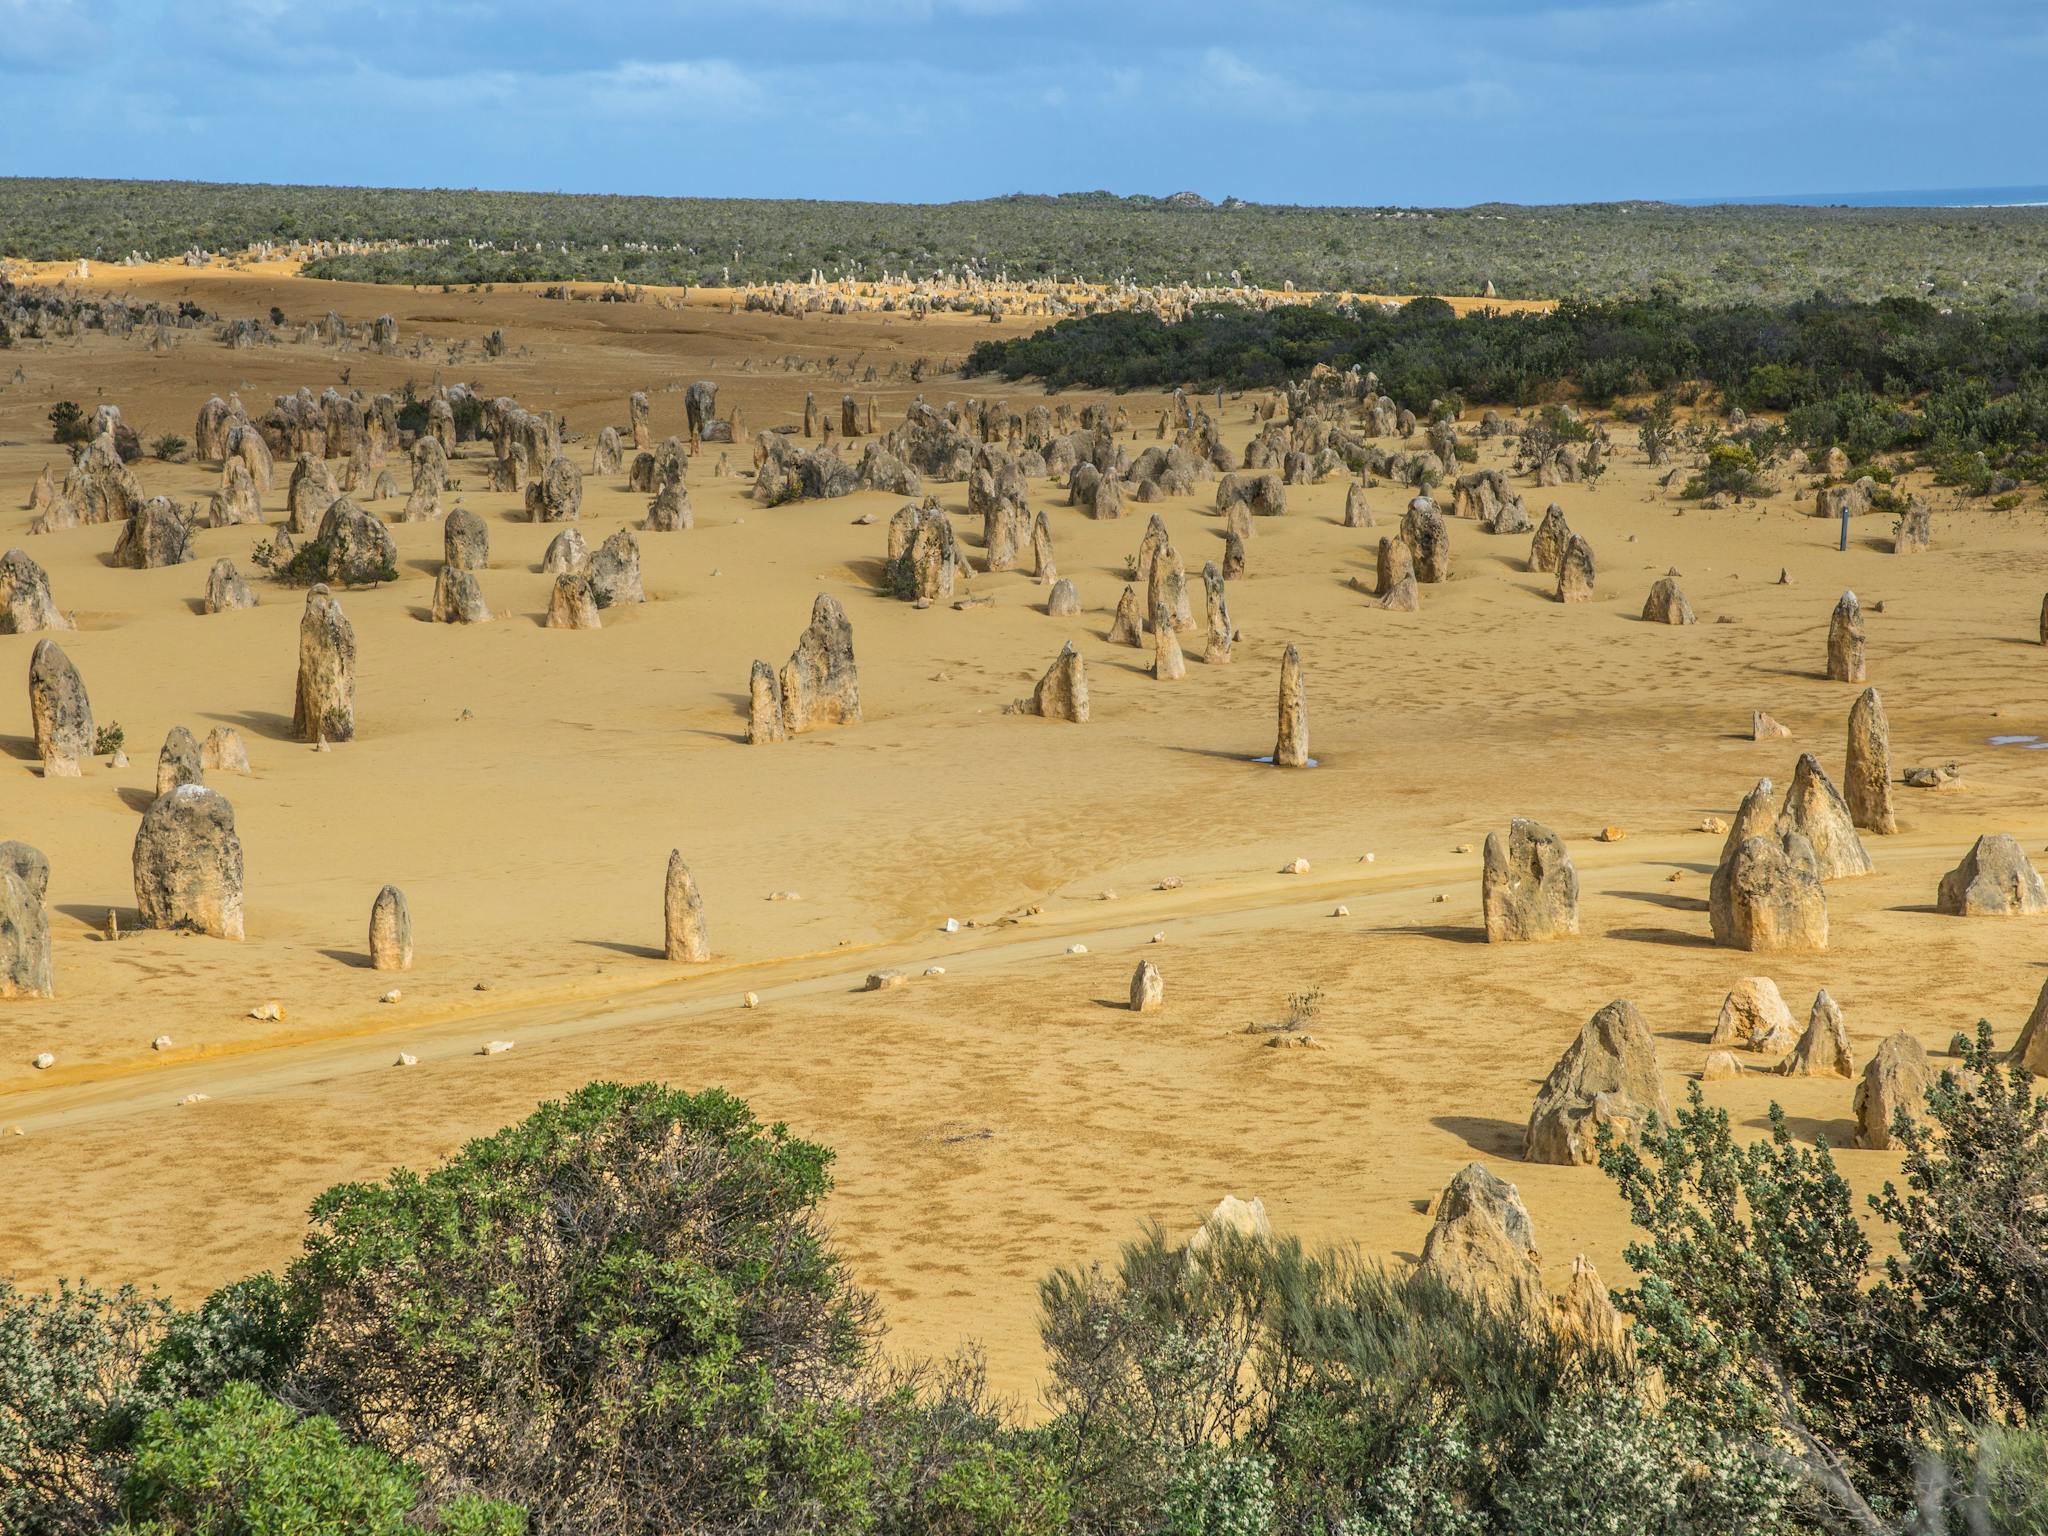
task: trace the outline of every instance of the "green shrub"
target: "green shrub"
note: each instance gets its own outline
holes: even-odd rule
[[[91,434],[91,420],[75,401],[59,401],[48,413],[48,420],[52,428],[53,442],[68,445],[89,441]]]
[[[313,1321],[291,1391],[351,1433],[442,1478],[533,1508],[544,1519],[632,1534],[719,1527],[743,1513],[763,1527],[854,1520],[870,1476],[851,1395],[874,1335],[873,1308],[828,1246],[818,1209],[829,1187],[830,1152],[755,1120],[741,1101],[716,1090],[690,1096],[655,1086],[594,1083],[464,1151],[430,1175],[395,1172],[384,1185],[339,1185],[316,1200],[305,1253],[289,1277]]]
[[[141,1379],[143,1362],[168,1313],[168,1304],[127,1287],[110,1292],[66,1281],[50,1292],[24,1293],[0,1279],[0,1530],[25,1536],[97,1536],[112,1513],[129,1440],[158,1401]]]
[[[183,462],[190,445],[187,439],[176,433],[165,433],[154,439],[151,445],[151,451],[154,457],[161,461],[174,462]]]
[[[186,1400],[152,1414],[139,1433],[120,1501],[125,1521],[113,1536],[408,1536],[423,1529],[411,1519],[419,1500],[420,1476],[370,1446],[349,1444],[331,1419],[302,1416],[250,1384],[230,1385],[210,1400]],[[515,1507],[467,1496],[453,1499],[433,1528],[479,1536],[521,1536],[526,1515]]]

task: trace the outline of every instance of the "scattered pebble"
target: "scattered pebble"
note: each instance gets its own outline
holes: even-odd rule
[[[1605,843],[1612,843],[1622,841],[1627,835],[1625,829],[1617,825],[1609,825],[1602,828],[1597,835],[1598,840]]]
[[[19,1137],[25,1134],[24,1129],[17,1123],[7,1125],[4,1134],[13,1137]]]
[[[152,1042],[152,1049],[160,1052],[168,1049],[173,1045],[172,1038],[167,1034],[159,1034]]]
[[[1333,909],[1332,916],[1339,918],[1349,917],[1350,913],[1347,905],[1340,904]]]
[[[1155,944],[1160,944],[1166,942],[1166,935],[1164,931],[1158,931],[1153,934],[1148,942]]]
[[[758,994],[752,991],[748,991],[742,997],[742,1008],[750,1010],[758,1008],[760,1000]]]
[[[1376,854],[1370,851],[1363,855],[1362,862],[1372,865],[1376,860]]]
[[[938,977],[947,974],[943,966],[934,965],[926,968],[923,974],[928,977]]]
[[[1305,858],[1297,858],[1281,872],[1296,875],[1303,875],[1309,872],[1311,867],[1309,861]]]
[[[1668,883],[1677,883],[1682,879],[1683,871],[1679,870],[1673,870],[1667,878]]]
[[[411,1053],[401,1052],[395,1060],[394,1065],[402,1068],[417,1065],[417,1057]]]
[[[1727,826],[1724,820],[1716,815],[1709,814],[1702,819],[1699,830],[1705,833],[1716,834],[1724,834],[1727,830]]]
[[[1085,944],[1077,943],[1069,946],[1064,953],[1071,955],[1086,955],[1089,951]]]
[[[55,1065],[56,1059],[51,1052],[42,1052],[34,1057],[32,1064],[36,1070],[47,1070]]]
[[[129,759],[125,751],[117,750],[109,759],[109,768],[121,768],[129,765]]]
[[[492,983],[487,980],[479,980],[473,985],[473,990],[481,992],[492,990]]]
[[[1170,875],[1160,879],[1155,888],[1162,891],[1176,890],[1182,887],[1183,882],[1180,876]]]
[[[1473,852],[1473,846],[1469,843],[1460,843],[1454,847],[1453,852],[1457,854],[1469,854]]]
[[[942,931],[948,934],[954,934],[960,932],[960,924],[957,918],[948,917],[942,926]]]
[[[1438,904],[1447,903],[1449,899],[1448,895],[1444,893],[1440,893],[1433,897],[1433,904]]]
[[[503,1040],[491,1040],[481,1047],[478,1054],[488,1056],[504,1053],[514,1048],[514,1042]]]
[[[768,900],[775,902],[796,902],[802,899],[798,892],[787,890],[779,890],[770,893]]]
[[[180,1105],[189,1105],[208,1101],[211,1095],[201,1092],[195,1092],[186,1095],[178,1101]]]
[[[865,991],[876,991],[897,988],[906,985],[908,979],[904,972],[892,968],[869,973],[865,981]]]
[[[1100,892],[1097,899],[1105,902],[1118,900],[1117,893],[1112,890],[1105,890]]]
[[[385,1004],[394,1004],[402,1000],[402,992],[398,989],[391,989],[380,996],[379,1002]]]
[[[260,1021],[280,1021],[286,1016],[280,1002],[271,1000],[249,1011],[248,1017]]]

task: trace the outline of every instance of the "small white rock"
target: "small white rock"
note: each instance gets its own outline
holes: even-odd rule
[[[907,985],[908,978],[902,971],[894,969],[885,969],[867,974],[865,982],[865,991],[877,991],[897,988]]]
[[[250,1011],[248,1016],[252,1019],[263,1021],[279,1021],[285,1017],[281,1003],[275,1000],[271,1000]]]
[[[947,974],[943,966],[934,965],[926,968],[923,974],[928,977],[938,977]]]
[[[1163,944],[1166,940],[1166,935],[1164,931],[1154,932],[1149,941],[1151,944]]]
[[[514,1049],[514,1042],[503,1040],[491,1040],[479,1049],[478,1054],[488,1056],[499,1054]]]
[[[757,1009],[760,1001],[757,993],[750,991],[743,994],[742,1005],[745,1009]]]
[[[942,926],[942,931],[948,934],[954,934],[960,931],[960,925],[957,918],[948,917]]]
[[[33,1058],[33,1066],[38,1070],[47,1070],[55,1065],[56,1057],[50,1052],[41,1052]]]
[[[393,1064],[398,1067],[410,1067],[417,1064],[417,1057],[411,1053],[401,1052]]]
[[[1297,858],[1281,872],[1296,875],[1302,875],[1308,873],[1311,867],[1309,861],[1304,858]]]
[[[1332,911],[1332,916],[1341,918],[1350,916],[1349,910],[1347,905],[1340,904]]]
[[[394,1004],[402,1000],[402,992],[398,989],[391,989],[380,996],[379,1001],[384,1004]]]
[[[166,1034],[159,1034],[152,1042],[152,1049],[159,1052],[169,1049],[173,1043],[171,1037]]]
[[[1070,955],[1086,955],[1089,951],[1085,944],[1077,943],[1069,946],[1064,953]]]
[[[1176,875],[1168,875],[1158,882],[1156,889],[1164,891],[1177,889],[1181,888],[1183,883],[1182,878]]]
[[[1370,864],[1376,862],[1376,853],[1368,851],[1363,857],[1363,862]]]
[[[208,1101],[210,1096],[202,1092],[196,1092],[186,1095],[178,1101],[182,1105],[189,1105]]]

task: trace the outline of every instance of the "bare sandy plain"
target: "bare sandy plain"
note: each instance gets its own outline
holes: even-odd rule
[[[192,332],[167,356],[103,336],[2,353],[0,541],[30,549],[80,629],[60,638],[133,761],[45,782],[32,758],[23,684],[33,637],[0,636],[0,830],[50,855],[57,998],[0,1007],[0,1148],[0,1272],[33,1286],[70,1274],[157,1284],[189,1303],[226,1278],[290,1261],[318,1190],[435,1159],[592,1077],[725,1087],[839,1153],[831,1221],[905,1351],[983,1342],[998,1384],[1029,1399],[1040,1370],[1034,1285],[1050,1266],[1108,1257],[1148,1219],[1185,1230],[1224,1193],[1262,1197],[1279,1227],[1397,1260],[1420,1250],[1427,1200],[1474,1157],[1520,1184],[1554,1287],[1584,1251],[1618,1284],[1627,1213],[1597,1171],[1517,1162],[1533,1090],[1590,1013],[1624,995],[1645,1010],[1678,1102],[1732,981],[1772,974],[1799,1015],[1823,984],[1842,1005],[1858,1060],[1902,1027],[1936,1050],[1983,1015],[2010,1041],[2043,979],[2048,922],[1951,919],[1932,910],[1937,879],[1982,831],[2048,840],[2048,756],[1990,738],[2048,733],[2037,622],[2048,566],[2040,514],[1937,506],[1932,551],[1894,557],[1886,517],[1861,519],[1846,550],[1789,495],[1719,511],[1679,504],[1622,433],[1598,488],[1522,489],[1534,514],[1554,496],[1599,557],[1598,600],[1564,607],[1526,566],[1527,541],[1452,523],[1454,576],[1414,616],[1380,612],[1347,583],[1371,572],[1377,533],[1342,528],[1343,481],[1290,489],[1288,516],[1261,522],[1230,605],[1242,635],[1233,664],[1154,682],[1144,653],[1104,642],[1147,511],[1095,523],[1034,482],[1085,613],[1056,620],[1027,573],[975,576],[992,607],[919,611],[878,592],[888,495],[763,507],[695,461],[693,532],[641,535],[649,599],[586,633],[543,630],[545,528],[463,455],[454,496],[491,524],[488,626],[425,623],[441,526],[395,525],[401,579],[341,597],[359,638],[358,740],[321,754],[287,739],[302,594],[262,581],[256,610],[201,616],[206,567],[225,553],[252,579],[253,528],[200,530],[193,563],[145,572],[111,566],[112,525],[25,536],[52,401],[115,402],[144,438],[191,427],[203,399],[236,389],[252,412],[297,386],[431,384],[432,363],[301,345],[235,352]],[[730,314],[716,299],[673,308],[330,285],[287,276],[162,268],[104,274],[108,291],[193,299],[223,314],[397,316],[405,339],[507,336],[513,354],[446,374],[566,416],[579,465],[635,388],[652,392],[656,438],[682,429],[682,385],[708,376],[755,428],[797,419],[806,388],[836,403],[839,379],[783,367],[937,361],[1038,322]],[[1845,586],[1861,594],[1898,768],[1960,759],[1964,790],[1898,791],[1900,835],[1868,839],[1877,875],[1829,886],[1834,946],[1812,958],[1754,957],[1710,945],[1705,894],[1721,839],[1697,828],[1811,749],[1839,779],[1853,688],[1822,678],[1828,615]],[[247,859],[248,940],[101,932],[109,906],[132,925],[131,843],[168,727],[240,729],[254,775],[214,778],[233,803]],[[837,595],[853,620],[866,723],[757,749],[743,744],[748,664],[787,656],[819,591]],[[1562,833],[1581,871],[1584,936],[1575,942],[1488,948],[1480,922],[1478,845],[1519,813]],[[1777,1098],[1801,1136],[1849,1142],[1850,1084],[1752,1075],[1705,1089],[1753,1131]],[[716,959],[686,968],[660,958],[662,870],[680,846],[704,889]],[[1070,638],[1087,657],[1095,718],[1079,726],[1003,714]],[[1280,650],[1305,657],[1314,769],[1270,768]],[[402,977],[367,969],[367,911],[386,881],[409,892],[419,959]],[[1209,486],[1158,506],[1192,571],[1221,553],[1222,525]],[[1322,1050],[1276,1050],[1244,1031],[1314,989]],[[585,479],[590,543],[646,512],[620,479]],[[1687,629],[1639,621],[1650,582],[1676,565],[1701,620]],[[147,491],[201,500],[214,469],[138,462]],[[1138,958],[1164,971],[1166,1009],[1139,1017],[1122,1006]],[[1842,1150],[1842,1167],[1865,1190],[1896,1172],[1893,1154]],[[899,373],[875,387],[885,429],[919,390]],[[927,399],[1033,391],[940,376]],[[1754,707],[1789,724],[1791,740],[1748,740]],[[882,965],[910,971],[906,989],[856,990]],[[1126,399],[1142,447],[1162,401]],[[1371,493],[1381,524],[1397,520],[1405,492]],[[1249,401],[1230,401],[1226,430],[1250,437]]]

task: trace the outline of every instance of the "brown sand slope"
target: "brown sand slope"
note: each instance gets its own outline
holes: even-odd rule
[[[2043,730],[2035,625],[2048,555],[2033,514],[1941,510],[1929,555],[1891,557],[1886,519],[1863,519],[1846,553],[1790,504],[1683,512],[1627,448],[1599,488],[1522,489],[1534,515],[1554,496],[1600,557],[1599,600],[1563,608],[1524,566],[1527,542],[1451,525],[1456,576],[1411,617],[1378,612],[1346,583],[1372,568],[1373,533],[1341,529],[1342,483],[1290,489],[1290,515],[1262,522],[1232,599],[1238,659],[1163,685],[1103,638],[1147,509],[1098,525],[1034,484],[1086,612],[1057,621],[1026,574],[975,578],[992,609],[918,611],[875,593],[890,496],[761,508],[696,461],[694,532],[641,536],[650,601],[585,634],[542,630],[544,529],[458,457],[458,496],[492,526],[488,627],[426,624],[440,525],[395,526],[401,580],[341,598],[359,633],[359,741],[321,754],[287,740],[300,595],[261,581],[258,610],[203,618],[195,604],[215,556],[248,564],[254,529],[202,530],[194,563],[147,573],[111,568],[112,526],[23,537],[52,400],[114,401],[146,437],[189,426],[206,395],[236,387],[252,409],[296,385],[431,383],[433,362],[289,347],[232,353],[191,332],[168,358],[101,337],[0,356],[0,492],[0,547],[21,543],[47,568],[99,720],[123,723],[133,764],[45,783],[29,761],[25,637],[0,637],[0,830],[50,854],[59,998],[0,1009],[0,1154],[0,1268],[31,1284],[65,1273],[155,1281],[183,1296],[294,1252],[306,1201],[327,1183],[430,1160],[592,1076],[724,1085],[840,1152],[835,1223],[906,1347],[939,1351],[978,1335],[1008,1387],[1034,1380],[1033,1284],[1049,1265],[1104,1256],[1149,1217],[1184,1228],[1224,1192],[1263,1196],[1280,1225],[1394,1256],[1420,1248],[1423,1201],[1475,1155],[1522,1184],[1554,1282],[1582,1248],[1616,1279],[1626,1216],[1598,1173],[1514,1163],[1534,1086],[1590,1012],[1629,995],[1657,1029],[1675,1101],[1734,978],[1773,974],[1798,1014],[1823,983],[1842,1004],[1859,1058],[1899,1027],[1937,1047],[1987,1014],[2009,1038],[2039,985],[2039,927],[1935,916],[1934,883],[1981,830],[2042,847],[2048,757],[1987,738]],[[963,356],[986,322],[764,316],[321,285],[280,277],[168,274],[224,313],[398,315],[407,338],[507,332],[515,355],[448,373],[567,414],[579,463],[634,387],[654,390],[656,434],[680,428],[679,382],[711,375],[756,427],[796,419],[806,387],[836,403],[839,380],[782,368],[784,356],[888,365]],[[1718,838],[1694,829],[1810,748],[1839,775],[1851,688],[1820,678],[1828,613],[1845,585],[1870,605],[1870,665],[1892,721],[1895,765],[1963,759],[1970,787],[1949,796],[1898,790],[1902,835],[1869,841],[1879,874],[1830,887],[1836,942],[1827,955],[1777,962],[1711,948],[1703,905]],[[97,935],[108,907],[131,909],[130,846],[166,729],[241,728],[255,776],[223,779],[247,848],[249,940]],[[749,662],[787,656],[817,591],[838,595],[853,620],[868,721],[768,749],[741,745]],[[1585,892],[1584,939],[1501,951],[1480,943],[1476,845],[1514,813],[1545,819],[1572,844]],[[1752,1078],[1707,1089],[1749,1125],[1778,1097],[1801,1133],[1847,1140],[1848,1084]],[[717,960],[686,972],[658,958],[662,868],[681,846],[705,891]],[[1088,658],[1095,719],[1081,727],[1003,715],[1070,637]],[[1314,771],[1268,768],[1280,649],[1305,657]],[[420,958],[399,978],[366,969],[366,914],[386,880],[410,893]],[[1208,486],[1160,508],[1191,571],[1221,552]],[[1242,1029],[1320,987],[1319,1051],[1269,1049]],[[1702,622],[1680,630],[1638,622],[1650,581],[1675,564]],[[592,541],[645,513],[645,498],[588,477],[583,530]],[[1166,974],[1167,1008],[1139,1019],[1120,1005],[1140,953]],[[210,468],[139,464],[144,486],[190,501],[214,484]],[[1889,1154],[1843,1153],[1859,1186],[1894,1172]],[[1791,741],[1744,740],[1752,707],[1791,725]],[[877,386],[886,426],[917,390],[900,376]],[[906,990],[854,991],[882,963],[912,971]],[[991,393],[988,381],[942,380],[929,398]],[[1125,401],[1147,443],[1160,400]],[[1390,485],[1372,494],[1383,526],[1405,499]],[[283,1023],[246,1017],[275,997]]]

